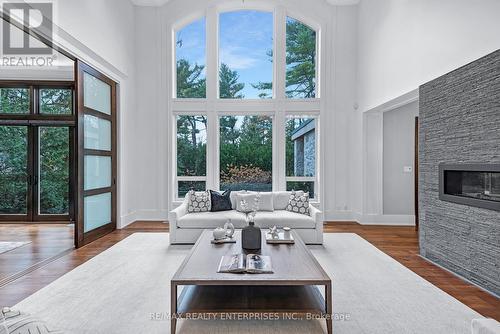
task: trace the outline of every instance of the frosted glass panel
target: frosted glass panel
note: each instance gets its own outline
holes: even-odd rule
[[[84,106],[98,111],[107,114],[111,114],[111,87],[106,83],[85,72],[84,73]]]
[[[111,122],[94,116],[88,115],[84,115],[84,149],[93,149],[111,151]]]
[[[84,171],[85,175],[84,180],[84,189],[88,190],[109,187],[111,186],[111,157],[103,156],[96,156],[88,155],[84,157]]]
[[[84,198],[84,232],[90,231],[107,224],[111,222],[111,193],[105,193],[101,194],[92,196],[88,196]]]

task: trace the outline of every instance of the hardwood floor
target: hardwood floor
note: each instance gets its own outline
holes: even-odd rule
[[[483,315],[500,321],[500,299],[496,298],[473,285],[462,280],[450,273],[422,259],[418,254],[418,235],[413,227],[377,226],[369,226],[345,222],[347,223],[326,223],[325,228],[325,233],[356,233],[390,256],[433,284]],[[162,223],[148,222],[137,222],[130,225],[125,229],[115,231],[100,239],[78,250],[74,250],[57,260],[16,280],[0,289],[0,306],[10,306],[15,304],[96,255],[132,234],[136,232],[168,232],[168,225]]]
[[[331,232],[340,233],[344,232],[351,233],[356,233],[393,258],[417,274],[468,306],[485,316],[493,318],[500,322],[500,299],[461,279],[449,272],[425,260],[419,256],[418,233],[414,227],[388,226],[362,225],[355,223],[327,223],[325,226],[325,232]]]
[[[0,241],[18,242],[19,241],[29,241],[30,243],[1,254],[0,255],[0,286],[9,278],[49,259],[63,252],[74,248],[74,233],[73,226],[66,223],[46,223],[42,224],[26,223],[11,224],[7,223],[0,223]]]

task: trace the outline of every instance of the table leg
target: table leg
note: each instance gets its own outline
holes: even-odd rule
[[[327,332],[328,334],[332,334],[332,319],[333,315],[332,308],[332,287],[330,282],[329,284],[325,285],[325,301],[326,317]]]
[[[175,334],[176,333],[177,313],[177,285],[173,283],[171,283],[171,308],[170,312],[171,320],[171,328],[170,332],[171,334]]]

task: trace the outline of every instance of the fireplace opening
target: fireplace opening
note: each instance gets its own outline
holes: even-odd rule
[[[468,164],[440,164],[440,199],[446,201],[500,211],[500,165],[484,164],[486,165]]]

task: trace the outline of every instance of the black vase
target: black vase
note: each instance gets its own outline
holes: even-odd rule
[[[255,226],[253,221],[250,221],[248,226],[244,227],[242,230],[242,248],[246,250],[257,250],[261,249],[261,232],[260,228]]]

